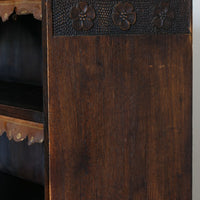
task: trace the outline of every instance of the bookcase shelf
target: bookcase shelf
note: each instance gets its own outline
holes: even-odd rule
[[[42,103],[43,105],[42,91],[42,87],[25,84],[17,83],[12,83],[0,81],[0,94],[1,92],[0,101],[0,115],[5,115],[11,117],[27,120],[35,122],[43,123],[43,108]]]
[[[30,145],[36,142],[38,143],[42,143],[44,138],[43,127],[42,89],[42,87],[25,84],[17,83],[13,83],[0,81],[0,94],[1,92],[0,101],[0,135],[6,132],[9,140],[13,139],[17,142],[22,141],[28,136],[28,144]]]
[[[44,187],[38,184],[33,183],[7,174],[3,173],[0,172],[0,184],[1,198],[4,200],[11,200],[15,199],[26,200],[44,200]]]
[[[44,171],[44,138],[43,97],[42,46],[41,0],[0,0],[0,58],[0,136],[0,188],[1,198],[5,200],[15,199],[44,200]]]
[[[0,62],[0,127],[0,134],[6,132],[9,140],[14,140],[17,142],[21,141],[28,137],[28,143],[29,145],[36,142],[42,143],[44,138],[43,129],[43,97],[42,74],[41,31],[41,22],[34,19],[32,15],[27,15],[17,16],[17,18],[13,17],[15,13],[9,17],[9,20],[3,23],[1,21],[0,26],[2,30],[0,34],[0,53],[1,57]],[[0,1],[0,7],[2,2],[3,6],[11,5],[11,1]],[[15,1],[19,6],[21,1]],[[35,4],[35,1],[31,2]],[[31,3],[29,0],[28,4]]]

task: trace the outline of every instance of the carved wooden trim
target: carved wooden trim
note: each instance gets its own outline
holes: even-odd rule
[[[54,36],[66,36],[89,35],[109,35],[132,34],[146,34],[165,33],[176,34],[180,33],[187,34],[191,32],[191,0],[186,1],[182,0],[135,0],[123,1],[113,0],[109,1],[95,0],[89,0],[83,1],[87,8],[92,8],[95,13],[95,19],[93,14],[91,19],[88,18],[83,22],[82,18],[78,20],[78,5],[82,2],[75,0],[52,0],[53,32]],[[76,21],[76,27],[74,24]]]
[[[28,145],[30,145],[34,143],[42,143],[44,140],[44,129],[43,124],[29,121],[23,120],[5,116],[0,115],[0,137],[5,131],[9,140],[13,140],[12,139],[17,142],[23,141],[24,139],[28,138]]]
[[[8,20],[9,16],[15,11],[17,15],[20,15],[33,14],[34,18],[41,20],[42,18],[41,4],[41,0],[34,0],[30,1],[26,0],[4,0],[6,1],[0,0],[0,17],[1,17],[3,22],[7,20]]]

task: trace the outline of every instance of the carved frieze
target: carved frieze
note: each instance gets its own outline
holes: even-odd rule
[[[110,1],[100,0],[82,0],[81,2],[76,0],[52,0],[53,22],[53,34],[56,36],[65,36],[88,35],[109,35],[132,34],[139,34],[172,33],[191,33],[191,1],[177,0],[140,0],[120,1],[114,0]]]

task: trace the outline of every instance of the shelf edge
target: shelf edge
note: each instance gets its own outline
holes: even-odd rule
[[[44,139],[44,125],[41,123],[34,122],[20,119],[15,118],[2,115],[0,115],[0,136],[5,132],[6,132],[8,139],[11,140],[13,139],[16,142],[20,142],[28,138],[28,145],[30,145],[34,143],[43,143]]]

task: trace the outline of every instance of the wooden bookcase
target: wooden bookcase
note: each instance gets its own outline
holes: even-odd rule
[[[134,0],[127,1],[109,0],[47,0],[43,1],[35,0],[0,0],[0,153],[0,196],[5,200],[15,199],[48,200],[192,200],[192,71],[192,11],[191,0]]]
[[[32,1],[25,0],[1,0],[0,4],[0,90],[0,147],[1,151],[0,156],[0,188],[1,198],[5,200],[16,199],[33,199],[44,200],[44,125],[43,102],[42,45],[42,24],[41,1],[36,0]]]

